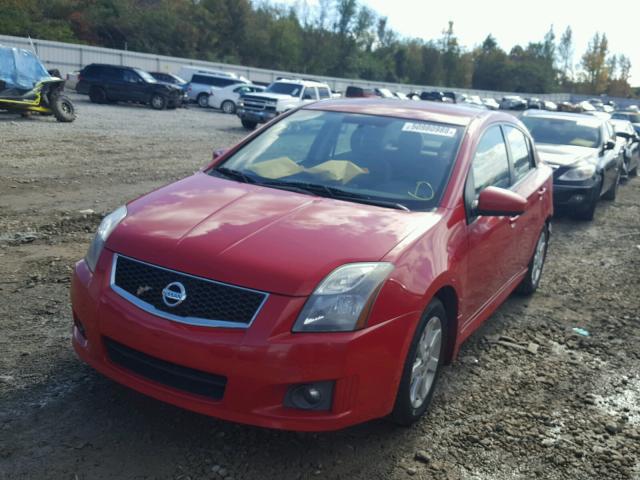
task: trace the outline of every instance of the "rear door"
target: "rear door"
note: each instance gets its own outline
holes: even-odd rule
[[[611,142],[616,143],[616,137],[613,128],[609,122],[604,122],[602,130],[603,140],[602,152],[600,160],[602,164],[604,178],[602,192],[603,193],[609,190],[618,179],[618,170],[621,166],[620,158],[621,156],[621,152],[619,148],[615,147],[611,149],[606,149],[607,142]]]
[[[498,293],[513,275],[513,263],[512,258],[515,248],[515,232],[508,217],[500,217],[478,216],[474,211],[480,192],[487,187],[492,186],[503,188],[511,188],[512,178],[507,147],[500,125],[492,125],[483,134],[476,149],[465,187],[465,204],[467,212],[467,235],[468,243],[466,276],[463,280],[464,286],[460,291],[464,292],[463,307],[463,315],[471,321],[475,318],[476,314]]]
[[[527,209],[522,215],[508,218],[517,246],[514,253],[510,260],[512,264],[509,268],[515,275],[527,267],[545,219],[546,206],[544,203],[548,197],[546,193],[548,188],[549,178],[548,169],[540,169],[536,164],[531,143],[527,135],[517,127],[506,124],[503,129],[509,151],[512,174],[512,190],[527,199]]]

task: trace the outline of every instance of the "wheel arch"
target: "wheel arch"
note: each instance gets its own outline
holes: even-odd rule
[[[447,317],[447,334],[448,340],[445,346],[445,364],[450,364],[453,360],[456,350],[455,345],[456,347],[459,330],[458,325],[459,297],[454,287],[450,285],[446,285],[441,287],[434,293],[433,298],[438,300],[443,304]]]

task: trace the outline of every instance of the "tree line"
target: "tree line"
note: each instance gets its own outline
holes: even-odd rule
[[[610,52],[606,34],[596,33],[576,66],[573,62],[575,50],[571,28],[567,27],[558,39],[552,26],[543,39],[524,46],[516,45],[507,53],[492,35],[488,35],[482,44],[471,49],[461,46],[451,21],[444,29],[440,38],[427,40],[402,37],[388,26],[388,20],[357,0],[321,0],[314,7],[302,0],[294,6],[283,6],[267,0],[60,0],[0,0],[0,34],[55,40],[298,72],[309,75],[322,75],[424,85],[535,93],[567,92],[621,96],[640,94],[629,86],[631,63],[625,55]]]

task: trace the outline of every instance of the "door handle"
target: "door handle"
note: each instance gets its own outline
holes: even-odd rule
[[[546,187],[543,187],[539,189],[538,192],[539,195],[542,196],[546,193],[547,189]]]
[[[509,221],[511,228],[515,228],[517,221],[520,217],[520,215],[515,215],[517,216],[511,216],[509,217]]]

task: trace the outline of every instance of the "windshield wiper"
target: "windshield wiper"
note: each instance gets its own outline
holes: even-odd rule
[[[213,170],[213,172],[217,172],[223,176],[227,178],[237,180],[246,183],[250,183],[255,184],[256,180],[248,175],[240,171],[228,168],[229,167],[218,167]]]
[[[361,203],[407,211],[411,210],[407,207],[400,203],[386,200],[376,199],[366,195],[343,190],[338,188],[325,185],[302,182],[269,182],[264,185],[306,192],[322,196],[338,199],[346,199]]]

